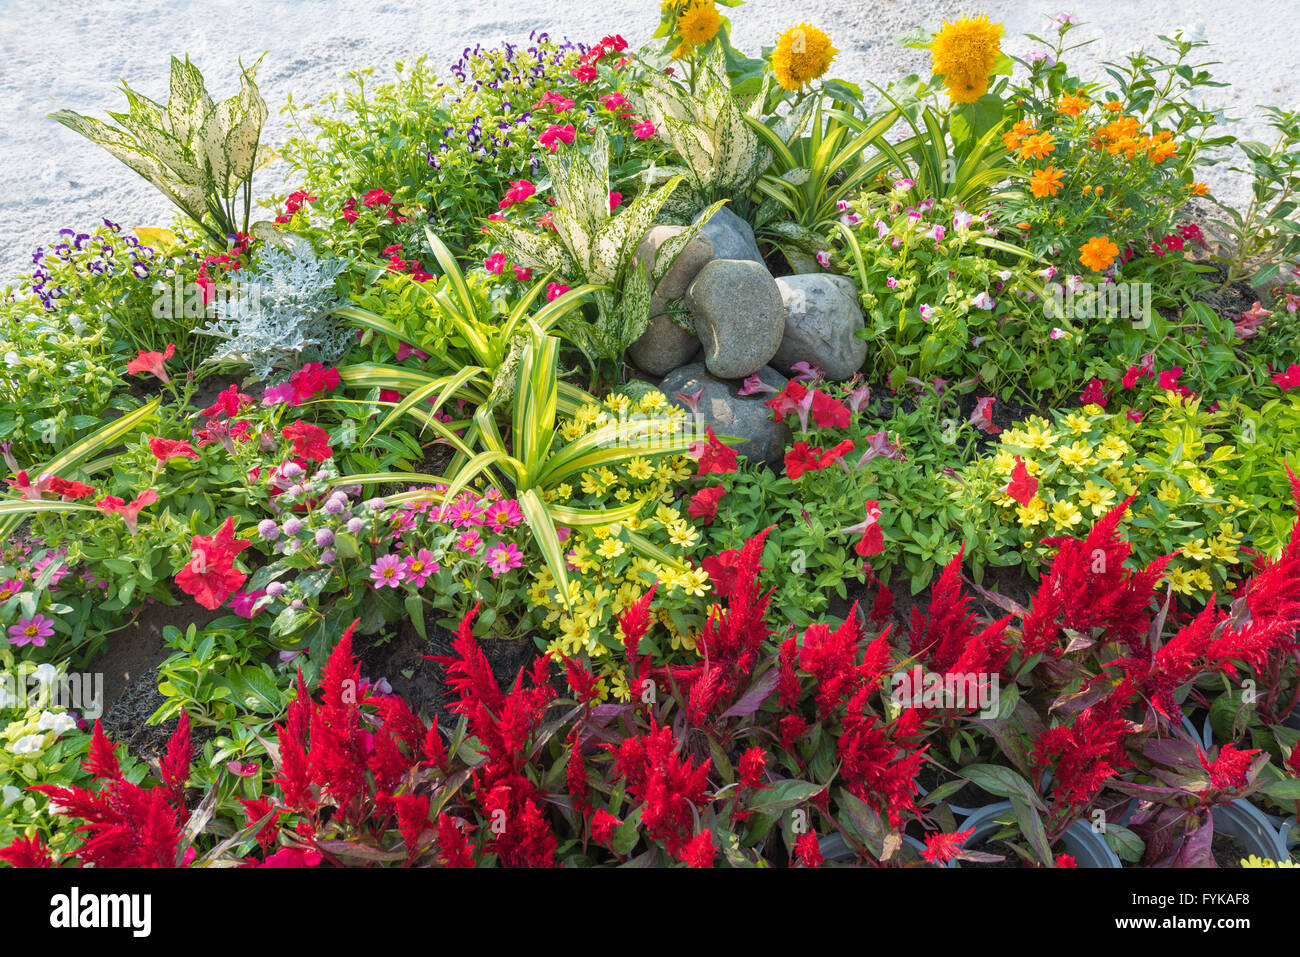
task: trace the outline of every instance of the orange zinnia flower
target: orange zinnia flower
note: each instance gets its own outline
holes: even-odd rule
[[[1089,104],[1089,100],[1085,97],[1069,93],[1066,93],[1061,96],[1057,106],[1057,111],[1062,114],[1071,117],[1076,116],[1088,108]]]
[[[1113,112],[1120,112],[1123,108],[1122,103],[1117,100],[1111,100],[1104,104],[1104,108],[1108,111]]]
[[[1118,247],[1105,236],[1093,237],[1080,247],[1080,263],[1094,271],[1102,271],[1110,266],[1119,252]]]
[[[1063,173],[1050,165],[1044,169],[1036,170],[1030,180],[1031,192],[1034,197],[1042,198],[1055,195],[1063,183]]]
[[[1051,133],[1037,133],[1026,138],[1019,148],[1019,154],[1022,159],[1029,157],[1040,159],[1046,158],[1055,149]]]

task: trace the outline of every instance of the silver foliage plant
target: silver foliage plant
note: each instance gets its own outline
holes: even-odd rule
[[[335,290],[337,277],[348,267],[345,259],[319,256],[305,239],[289,240],[283,249],[265,245],[256,266],[237,285],[220,291],[215,303],[216,319],[195,332],[223,339],[206,362],[247,368],[256,378],[267,379],[275,370],[295,370],[307,362],[335,363],[345,354],[356,331],[331,315],[340,302]]]

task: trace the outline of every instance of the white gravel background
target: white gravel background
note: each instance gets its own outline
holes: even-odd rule
[[[658,18],[658,1],[492,0],[98,0],[0,0],[0,284],[28,268],[32,251],[66,225],[84,230],[106,215],[128,226],[167,224],[173,210],[158,192],[106,153],[45,117],[59,107],[99,116],[125,107],[118,80],[165,103],[169,54],[190,54],[216,96],[226,97],[237,87],[236,60],[269,52],[259,73],[259,86],[271,111],[265,137],[274,147],[286,138],[279,111],[290,91],[299,104],[346,85],[345,72],[369,65],[390,76],[392,62],[425,52],[440,71],[475,43],[524,42],[534,28],[588,43],[617,31],[636,47],[648,40]],[[1074,64],[1090,67],[1143,46],[1158,48],[1157,36],[1178,30],[1212,42],[1206,59],[1220,61],[1214,75],[1232,86],[1209,92],[1208,105],[1224,109],[1235,135],[1253,139],[1268,135],[1256,104],[1300,107],[1300,0],[1077,0],[1065,9],[1086,21],[1070,37],[1097,41],[1074,55]],[[962,3],[929,0],[751,0],[730,11],[733,43],[753,56],[787,26],[803,20],[829,31],[840,54],[831,73],[848,80],[881,82],[928,69],[928,53],[897,46],[892,37],[915,27],[935,28],[962,13]],[[1005,23],[1007,52],[1023,55],[1038,46],[1020,35],[1026,31],[1048,35],[1059,0],[1031,4],[989,0],[966,8]],[[1238,205],[1248,193],[1245,179],[1218,167],[1205,177],[1217,195]],[[263,196],[282,187],[286,169],[277,163],[254,181]]]

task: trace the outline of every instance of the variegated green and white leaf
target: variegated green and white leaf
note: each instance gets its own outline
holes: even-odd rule
[[[187,60],[181,60],[172,56],[171,63],[170,88],[167,109],[169,130],[178,141],[188,145],[197,135],[203,119],[212,110],[213,102],[205,88],[205,83],[199,69]]]
[[[652,283],[657,285],[662,280],[678,257],[717,211],[727,203],[723,200],[713,203],[702,212],[697,221],[691,224],[682,232],[670,237],[661,244],[656,254],[655,264],[651,277]]]

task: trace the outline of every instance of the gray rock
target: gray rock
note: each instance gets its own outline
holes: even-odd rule
[[[765,366],[780,347],[785,325],[785,310],[779,288],[765,266],[748,260],[715,259],[704,266],[689,286],[685,300],[691,312],[696,333],[704,349],[704,360],[711,374],[723,379],[741,379]]]
[[[758,250],[753,230],[746,221],[724,206],[715,213],[706,223],[701,230],[701,235],[707,238],[712,247],[713,259],[749,260],[760,264],[764,262]],[[702,213],[696,216],[694,222],[699,220]]]
[[[745,440],[732,448],[751,460],[772,463],[781,461],[792,437],[788,427],[772,420],[771,410],[764,404],[773,394],[767,393],[751,396],[740,396],[736,394],[743,384],[742,380],[724,380],[711,375],[703,363],[696,363],[675,369],[658,386],[667,398],[686,409],[688,405],[676,397],[676,393],[691,394],[702,388],[699,406],[704,425],[711,427],[717,436],[730,435]],[[785,386],[787,379],[766,365],[756,373],[763,382],[779,390]]]
[[[785,276],[776,280],[784,304],[785,322],[783,340],[769,364],[789,375],[795,362],[806,361],[820,368],[829,380],[845,380],[860,370],[868,351],[868,343],[855,334],[866,326],[854,284],[845,277],[824,273]]]
[[[678,255],[672,266],[653,289],[654,294],[663,301],[682,298],[690,282],[707,262],[716,257],[711,243],[698,233]],[[668,238],[685,232],[686,227],[671,225],[660,225],[649,228],[642,240],[635,254],[649,275],[654,269],[659,249]]]
[[[655,376],[663,376],[673,369],[685,364],[695,357],[700,347],[700,340],[693,334],[676,323],[664,312],[665,306],[657,297],[652,297],[650,322],[642,336],[627,349],[628,358],[639,368]]]

